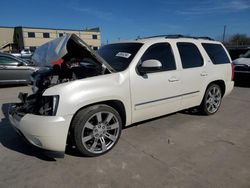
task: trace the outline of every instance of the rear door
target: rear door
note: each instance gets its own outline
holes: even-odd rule
[[[201,54],[197,45],[193,43],[189,42],[177,42],[177,46],[179,53],[181,61],[182,67],[181,77],[182,87],[182,98],[181,105],[183,109],[199,105],[203,97],[203,92],[207,77],[209,73],[207,71],[205,67],[206,63]]]

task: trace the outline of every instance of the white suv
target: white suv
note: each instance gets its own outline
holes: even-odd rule
[[[11,105],[9,112],[9,118],[15,129],[31,143],[43,149],[64,152],[68,139],[83,154],[89,156],[97,156],[108,152],[117,142],[120,136],[122,128],[131,124],[196,106],[203,114],[210,115],[216,113],[220,106],[223,97],[229,94],[233,88],[233,72],[229,55],[221,43],[207,38],[198,38],[176,35],[158,36],[106,45],[96,53],[75,35],[66,35],[44,45],[37,49],[33,57],[37,64],[45,67],[32,75],[34,94],[27,96],[27,94],[20,94],[21,103]]]

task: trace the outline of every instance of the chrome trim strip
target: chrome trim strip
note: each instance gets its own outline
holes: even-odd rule
[[[151,103],[162,101],[171,99],[184,96],[194,94],[199,92],[201,91],[195,91],[193,92],[186,93],[179,95],[173,96],[165,98],[159,99],[158,99],[151,101],[144,102],[137,104],[135,104],[135,107]]]
[[[233,72],[236,73],[248,73],[249,75],[250,71],[240,71],[236,70],[236,71]]]
[[[0,82],[26,82],[28,80],[0,80]]]

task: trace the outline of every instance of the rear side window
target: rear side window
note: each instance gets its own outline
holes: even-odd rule
[[[202,45],[205,50],[213,63],[214,64],[225,64],[230,63],[230,61],[223,47],[219,44],[202,43]]]
[[[177,45],[180,55],[182,63],[182,67],[185,69],[187,68],[191,68],[203,66],[203,59],[196,45],[192,43],[180,42],[181,43],[177,43]]]
[[[156,43],[158,44],[153,44],[153,45],[149,47],[142,57],[141,60],[142,62],[147,60],[154,59],[155,59],[161,62],[162,64],[162,71],[173,70],[177,69],[176,68],[175,60],[172,52],[172,48],[171,48],[170,44],[166,43]]]

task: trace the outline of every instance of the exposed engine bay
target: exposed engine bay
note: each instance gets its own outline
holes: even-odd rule
[[[82,59],[72,58],[71,60],[65,61],[59,65],[58,64],[54,65],[51,67],[44,67],[35,72],[31,75],[32,85],[32,89],[34,93],[41,93],[46,89],[55,85],[67,82],[76,80],[90,77],[109,73],[103,67],[97,64],[92,60],[88,58]]]
[[[67,35],[49,42],[43,45],[36,50],[33,56],[34,63],[40,67],[38,70],[31,75],[32,87],[33,94],[29,95],[26,93],[20,93],[19,96],[21,103],[15,105],[15,112],[20,116],[30,113],[38,115],[55,115],[59,99],[59,96],[41,96],[46,89],[55,85],[80,79],[106,74],[112,73],[112,68],[85,43],[74,34],[71,35]]]

